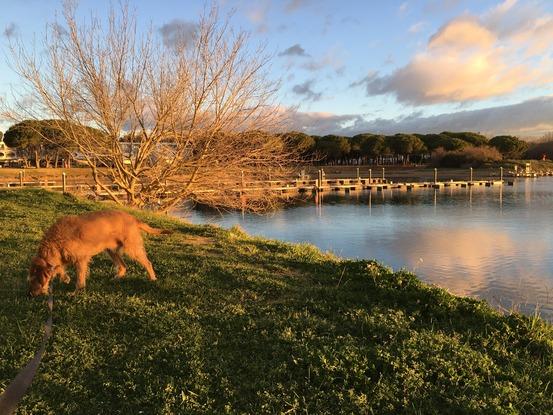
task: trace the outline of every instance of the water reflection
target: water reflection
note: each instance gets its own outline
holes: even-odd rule
[[[396,269],[403,268],[415,271],[422,279],[448,289],[453,293],[484,298],[496,305],[508,309],[517,308],[530,314],[538,304],[544,317],[553,321],[553,180],[545,178],[516,181],[515,186],[480,187],[404,190],[365,191],[339,195],[334,193],[319,194],[315,200],[265,216],[231,213],[222,215],[195,211],[188,218],[195,223],[216,223],[228,228],[237,223],[250,233],[295,242],[309,242],[342,256],[356,258],[374,258]]]
[[[396,248],[403,256],[409,269],[417,269],[417,273],[424,275],[427,282],[446,287],[455,294],[485,297],[494,303],[508,309],[513,306],[524,306],[533,298],[535,303],[548,307],[550,303],[548,286],[552,283],[542,272],[543,265],[540,260],[548,255],[550,248],[545,241],[534,241],[531,251],[526,249],[511,232],[484,227],[480,228],[445,226],[419,232],[406,232],[397,236]]]

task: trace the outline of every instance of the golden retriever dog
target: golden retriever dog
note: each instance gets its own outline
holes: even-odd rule
[[[77,279],[76,284],[76,291],[85,288],[88,266],[92,257],[104,251],[109,254],[117,269],[116,278],[122,278],[126,272],[126,266],[121,257],[123,253],[140,263],[147,270],[150,280],[156,280],[156,276],[151,264],[147,257],[140,230],[153,234],[166,234],[170,231],[153,228],[127,213],[120,211],[98,211],[76,216],[66,216],[61,218],[47,230],[39,246],[38,253],[32,261],[29,276],[29,293],[33,296],[47,294],[50,281],[57,276],[66,283],[70,281],[65,272],[66,265],[73,265],[76,270]]]

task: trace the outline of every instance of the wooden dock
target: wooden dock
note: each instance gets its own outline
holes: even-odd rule
[[[316,179],[302,178],[286,180],[230,182],[224,185],[227,189],[245,195],[257,192],[271,191],[283,194],[301,194],[339,192],[347,193],[365,190],[381,192],[388,189],[411,191],[418,189],[439,189],[449,187],[467,188],[473,186],[500,186],[504,184],[504,180],[491,179],[487,180],[482,179],[469,181],[452,181],[402,182],[394,182],[384,178],[362,177],[355,177],[351,178],[320,178]],[[94,192],[94,185],[90,183],[66,183],[62,176],[59,181],[49,180],[26,180],[8,181],[0,183],[0,187],[12,189],[25,188],[43,188],[63,192],[86,193],[94,194],[102,198],[109,196],[100,192]],[[118,189],[116,185],[111,185],[113,193],[119,196],[125,196],[124,192]],[[513,185],[514,181],[508,181],[508,185]],[[215,190],[206,190],[207,193]]]
[[[431,188],[438,189],[449,187],[457,187],[464,188],[474,186],[483,186],[487,187],[503,185],[505,181],[493,179],[481,179],[469,181],[437,181],[415,182],[394,182],[384,178],[371,178],[353,177],[355,178],[303,179],[299,179],[279,181],[266,181],[236,182],[226,185],[233,191],[240,192],[245,194],[249,193],[269,190],[282,193],[310,193],[343,192],[347,193],[364,190],[375,191],[381,191],[390,189],[394,189],[411,191],[417,189]],[[508,184],[512,185],[514,181],[509,181]]]
[[[251,186],[247,183],[245,187],[233,189],[233,190],[246,192],[251,191],[267,190],[267,188],[284,193],[292,192],[305,193],[343,192],[347,193],[360,190],[379,191],[394,189],[411,191],[417,189],[430,188],[437,189],[449,187],[459,187],[464,188],[474,186],[483,186],[487,187],[496,186],[500,186],[504,184],[504,180],[489,180],[455,181],[421,182],[394,182],[383,179],[353,178],[341,178],[343,179],[303,180],[296,180],[285,184],[281,182],[272,183],[267,187]]]

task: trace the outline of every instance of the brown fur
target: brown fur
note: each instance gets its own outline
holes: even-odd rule
[[[85,286],[89,263],[92,257],[104,251],[108,252],[117,269],[116,277],[121,278],[125,275],[126,267],[120,254],[124,253],[141,264],[147,270],[150,280],[156,280],[155,273],[145,251],[140,230],[153,234],[163,234],[171,232],[154,228],[140,221],[130,214],[119,211],[99,211],[76,216],[66,216],[59,219],[45,234],[40,244],[37,256],[32,261],[29,278],[29,286],[30,294],[34,296],[47,293],[50,281],[57,276],[63,281],[69,283],[69,278],[65,272],[66,265],[75,265],[77,275],[76,290],[82,290]]]

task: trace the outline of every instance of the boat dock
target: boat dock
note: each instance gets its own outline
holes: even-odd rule
[[[354,178],[339,178],[341,179],[305,180],[298,179],[284,182],[280,181],[266,182],[248,182],[239,187],[239,182],[233,190],[245,193],[266,190],[270,190],[283,193],[305,193],[344,192],[346,193],[363,190],[368,190],[381,191],[391,189],[397,189],[410,191],[415,189],[428,188],[432,188],[437,189],[449,187],[460,187],[462,188],[474,186],[499,186],[504,184],[503,180],[444,181],[428,182],[395,182],[384,179]],[[509,181],[508,184],[513,186],[513,181]]]
[[[358,168],[356,177],[326,177],[321,168],[316,179],[311,176],[301,175],[296,178],[277,180],[256,181],[240,180],[232,181],[222,184],[226,189],[242,194],[270,191],[287,195],[300,194],[338,192],[347,193],[365,190],[381,192],[385,190],[392,189],[411,191],[418,189],[465,188],[473,186],[500,186],[504,184],[513,185],[515,180],[510,177],[507,181],[503,180],[503,169],[498,177],[493,177],[486,179],[474,179],[472,169],[466,180],[438,180],[438,171],[434,168],[434,180],[428,181],[402,181],[395,182],[385,177],[384,168],[380,177],[373,177],[370,168],[368,177],[361,177]],[[20,188],[46,188],[55,191],[81,193],[92,193],[101,198],[109,196],[95,190],[94,182],[80,178],[72,178],[70,183],[65,173],[60,174],[59,180],[31,178],[27,178],[22,170],[15,179],[0,181],[0,187],[15,189]],[[109,187],[114,195],[124,197],[126,193],[113,184]],[[216,190],[206,189],[205,192],[212,192]]]

